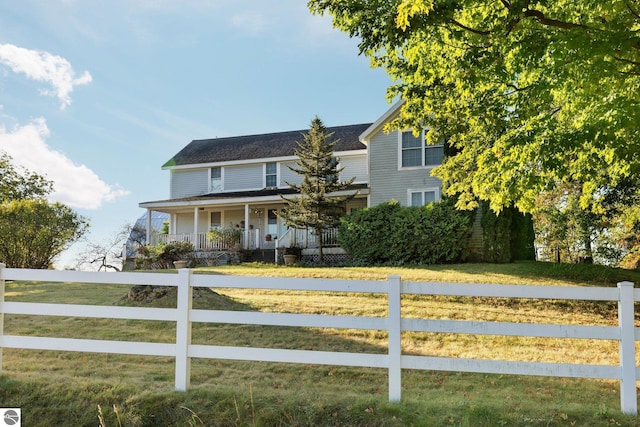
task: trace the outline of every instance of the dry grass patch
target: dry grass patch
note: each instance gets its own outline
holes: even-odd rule
[[[34,419],[43,414],[39,408],[50,408],[64,420],[62,405],[69,405],[78,425],[86,425],[86,411],[95,421],[97,404],[103,408],[106,419],[114,415],[106,410],[116,403],[128,425],[216,425],[212,420],[223,420],[218,425],[525,425],[635,425],[635,418],[620,416],[617,382],[439,372],[403,371],[403,404],[388,405],[386,371],[377,369],[193,359],[192,366],[192,392],[181,394],[173,392],[174,359],[170,358],[4,349],[1,400],[5,406],[20,406]],[[612,287],[626,272],[613,269],[596,272],[597,280],[588,280],[588,274],[570,270],[566,281],[559,278],[560,270],[545,264],[526,263],[512,266],[452,266],[394,269],[386,267],[333,269],[269,267],[261,265],[230,266],[198,271],[240,275],[384,280],[392,273],[413,281],[452,281],[575,285],[592,286],[597,282]],[[606,341],[548,339],[475,335],[403,333],[403,352],[435,356],[601,364],[617,364],[618,355],[617,343]],[[403,317],[526,323],[616,325],[616,304],[554,301],[414,296],[403,296]],[[386,353],[387,334],[383,331],[333,330],[245,325],[193,324],[193,343],[377,353]],[[386,317],[387,303],[385,296],[371,293],[295,292],[237,289],[215,289],[218,295],[194,301],[195,308]],[[5,334],[173,342],[176,328],[172,322],[128,321],[5,315]],[[128,286],[37,283],[7,283],[7,301],[56,302],[87,304],[121,304]],[[159,307],[175,307],[174,294],[150,304]]]

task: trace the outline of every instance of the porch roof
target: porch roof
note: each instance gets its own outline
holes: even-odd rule
[[[138,207],[149,209],[154,209],[159,210],[192,206],[213,205],[223,205],[253,203],[263,203],[277,201],[281,201],[280,195],[292,195],[298,193],[290,188],[277,188],[275,189],[264,189],[252,191],[223,192],[217,193],[212,193],[190,197],[152,201],[140,203]],[[352,184],[349,189],[336,194],[347,194],[356,190],[360,196],[369,194],[368,184]]]
[[[298,142],[303,142],[303,136],[308,130],[291,131],[253,135],[197,140],[192,141],[164,164],[162,168],[169,168],[176,166],[195,164],[223,162],[241,160],[247,160],[293,156],[298,146]],[[369,127],[371,123],[331,127],[326,128],[328,132],[333,133],[331,140],[339,140],[333,151],[337,152],[367,149],[365,145],[359,140],[359,135]]]

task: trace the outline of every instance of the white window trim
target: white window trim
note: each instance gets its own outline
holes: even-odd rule
[[[212,168],[219,167],[221,171],[221,178],[220,176],[221,182],[221,188],[220,192],[224,192],[225,187],[224,182],[225,168],[221,166],[213,166],[208,168],[208,183],[209,193],[213,192],[213,189],[211,185],[212,178],[212,174],[211,172]]]
[[[423,202],[420,206],[425,206],[424,199],[424,192],[435,192],[435,201],[441,201],[440,194],[440,188],[436,187],[430,187],[428,188],[411,188],[407,190],[407,201],[406,206],[412,206],[411,202],[413,197],[411,197],[413,193],[422,193],[423,197]]]
[[[267,163],[275,163],[276,167],[276,184],[275,188],[279,188],[280,186],[280,164],[281,163],[271,161],[263,163],[262,173],[263,181],[263,188],[267,188],[266,178],[267,172],[266,173]]]
[[[425,165],[425,130],[421,131],[420,136],[422,142],[421,147],[421,166],[412,166],[406,167],[402,166],[402,155],[403,151],[402,146],[402,137],[403,133],[412,131],[411,129],[407,129],[403,131],[398,131],[398,140],[397,144],[398,158],[398,170],[404,170],[402,171],[413,170],[417,170],[424,169],[429,170],[441,165],[439,164]],[[444,144],[439,144],[435,145],[428,145],[433,148],[440,147],[444,147]]]

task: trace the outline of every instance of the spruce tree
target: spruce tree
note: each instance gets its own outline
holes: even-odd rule
[[[303,142],[299,142],[295,153],[298,158],[296,162],[297,167],[289,167],[294,172],[302,177],[301,184],[286,183],[300,194],[296,197],[288,198],[281,196],[287,203],[288,207],[283,210],[281,215],[287,225],[299,229],[312,229],[318,240],[320,264],[324,262],[323,255],[323,231],[338,226],[340,217],[344,214],[346,202],[354,197],[356,193],[336,196],[336,192],[347,190],[355,178],[343,182],[339,182],[339,174],[344,169],[338,167],[339,160],[332,155],[338,140],[331,140],[333,133],[328,132],[321,119],[316,116],[312,121],[309,132],[303,135]]]

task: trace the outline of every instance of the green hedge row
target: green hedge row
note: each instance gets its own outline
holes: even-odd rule
[[[420,207],[402,207],[398,202],[392,201],[374,207],[358,210],[342,218],[339,230],[339,244],[352,256],[354,263],[371,264],[433,264],[450,263],[462,261],[467,253],[468,240],[471,230],[474,212],[456,210],[452,201],[445,200]]]

